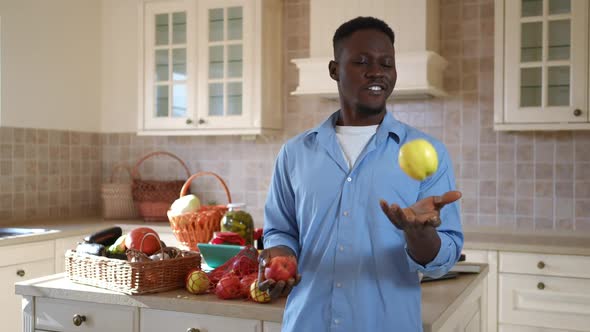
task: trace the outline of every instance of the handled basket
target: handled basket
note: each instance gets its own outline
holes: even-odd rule
[[[110,183],[104,183],[101,187],[102,207],[103,217],[106,219],[133,219],[137,217],[137,211],[134,205],[132,193],[132,183],[114,183],[114,177],[118,171],[125,170],[131,179],[132,178],[130,168],[124,165],[118,164],[113,167],[110,179]]]
[[[210,241],[214,232],[220,231],[220,223],[222,218],[227,211],[226,205],[210,205],[208,206],[202,206],[197,212],[189,212],[178,215],[172,215],[168,210],[168,217],[173,233],[178,241],[191,250],[198,251],[197,243],[206,243]],[[223,179],[213,172],[198,172],[189,177],[182,187],[180,193],[180,197],[185,196],[193,180],[200,177],[207,176],[213,176],[220,182],[224,189],[229,203],[231,203],[231,195],[227,186]]]
[[[177,197],[177,194],[184,184],[184,180],[161,181],[155,180],[142,180],[138,170],[139,166],[147,159],[157,155],[165,155],[171,157],[180,163],[186,172],[188,178],[190,174],[189,170],[185,163],[178,157],[170,152],[161,151],[157,151],[148,154],[136,162],[132,172],[133,181],[132,188],[133,199],[139,216],[146,221],[164,221],[168,220],[167,215],[168,210]]]

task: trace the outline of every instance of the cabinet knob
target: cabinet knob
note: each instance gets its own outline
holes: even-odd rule
[[[187,329],[187,332],[201,332],[201,330],[197,328],[191,328]]]
[[[198,122],[200,124],[204,124],[206,121],[203,119],[199,119]]]
[[[539,269],[543,269],[545,267],[545,263],[543,261],[539,261],[537,265],[537,266]]]
[[[543,282],[539,282],[537,285],[537,287],[540,291],[541,290],[545,289],[545,284]]]
[[[582,113],[581,109],[575,109],[573,113],[575,117],[576,116],[577,117],[582,115]]]
[[[187,120],[186,118],[186,124],[189,125],[193,123],[192,119],[188,118]]]
[[[20,277],[24,277],[25,275],[25,271],[22,269],[18,269],[20,270],[17,270],[16,274]]]
[[[86,321],[86,316],[78,314],[77,314],[73,316],[73,323],[75,326],[79,326],[84,322]]]

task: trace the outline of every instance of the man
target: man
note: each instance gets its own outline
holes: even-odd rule
[[[265,208],[264,240],[266,249],[261,254],[261,272],[272,257],[293,255],[297,258],[299,277],[287,281],[264,280],[260,272],[260,289],[270,289],[272,297],[289,293],[283,321],[283,331],[422,331],[421,314],[421,292],[418,272],[433,277],[443,276],[458,260],[463,244],[463,239],[457,202],[461,195],[454,187],[453,169],[446,149],[439,141],[394,119],[386,110],[386,101],[392,92],[397,78],[394,53],[394,33],[385,22],[370,17],[359,17],[343,24],[336,31],[333,40],[334,60],[329,63],[329,74],[338,84],[341,109],[319,126],[288,141],[279,152]],[[399,168],[397,158],[400,147],[405,143],[422,137],[433,144],[439,156],[440,166],[435,174],[421,182],[411,179]]]

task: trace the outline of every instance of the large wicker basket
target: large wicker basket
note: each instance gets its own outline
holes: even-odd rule
[[[174,216],[168,211],[169,222],[175,236],[178,241],[191,250],[198,251],[197,243],[206,243],[210,241],[214,232],[220,231],[220,223],[222,218],[227,211],[227,205],[211,205],[207,206],[203,206],[196,212],[190,212]],[[193,180],[199,177],[206,176],[213,176],[220,182],[224,189],[227,197],[228,203],[232,203],[231,195],[227,186],[223,179],[213,172],[198,172],[189,177],[183,186],[180,192],[180,197],[185,196],[187,193]]]
[[[183,252],[183,257],[162,260],[158,261],[134,262],[98,256],[79,254],[74,250],[68,250],[65,254],[66,275],[73,282],[84,284],[133,295],[161,292],[184,287],[185,283],[185,277],[191,269],[200,269],[201,261],[200,255],[195,252]]]
[[[130,168],[124,165],[119,164],[114,166],[111,172],[110,183],[104,183],[101,187],[102,206],[103,216],[106,219],[133,219],[137,217],[137,211],[134,204],[132,193],[132,187],[131,182],[123,183],[114,183],[114,177],[118,171],[125,170],[131,179],[131,173]]]
[[[185,171],[188,179],[190,172],[186,164],[177,156],[169,152],[161,151],[157,151],[148,154],[137,161],[132,171],[133,182],[132,191],[134,202],[139,216],[146,221],[168,221],[167,212],[171,205],[178,197],[178,193],[185,181],[183,180],[162,181],[154,180],[141,180],[139,172],[139,166],[147,159],[159,155],[165,155],[171,157],[180,163]]]

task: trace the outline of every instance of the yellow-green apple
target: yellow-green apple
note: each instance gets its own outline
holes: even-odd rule
[[[256,279],[251,283],[250,288],[250,297],[253,301],[261,303],[266,303],[271,301],[271,299],[270,294],[268,290],[264,291],[259,290],[258,283],[258,279]]]
[[[187,290],[191,293],[196,294],[200,294],[204,293],[209,289],[211,284],[209,278],[205,272],[197,269],[192,269],[187,275],[185,282]]]
[[[438,167],[438,155],[431,143],[424,139],[416,139],[404,144],[399,151],[398,161],[401,168],[408,176],[416,180],[421,181],[435,173]]]

